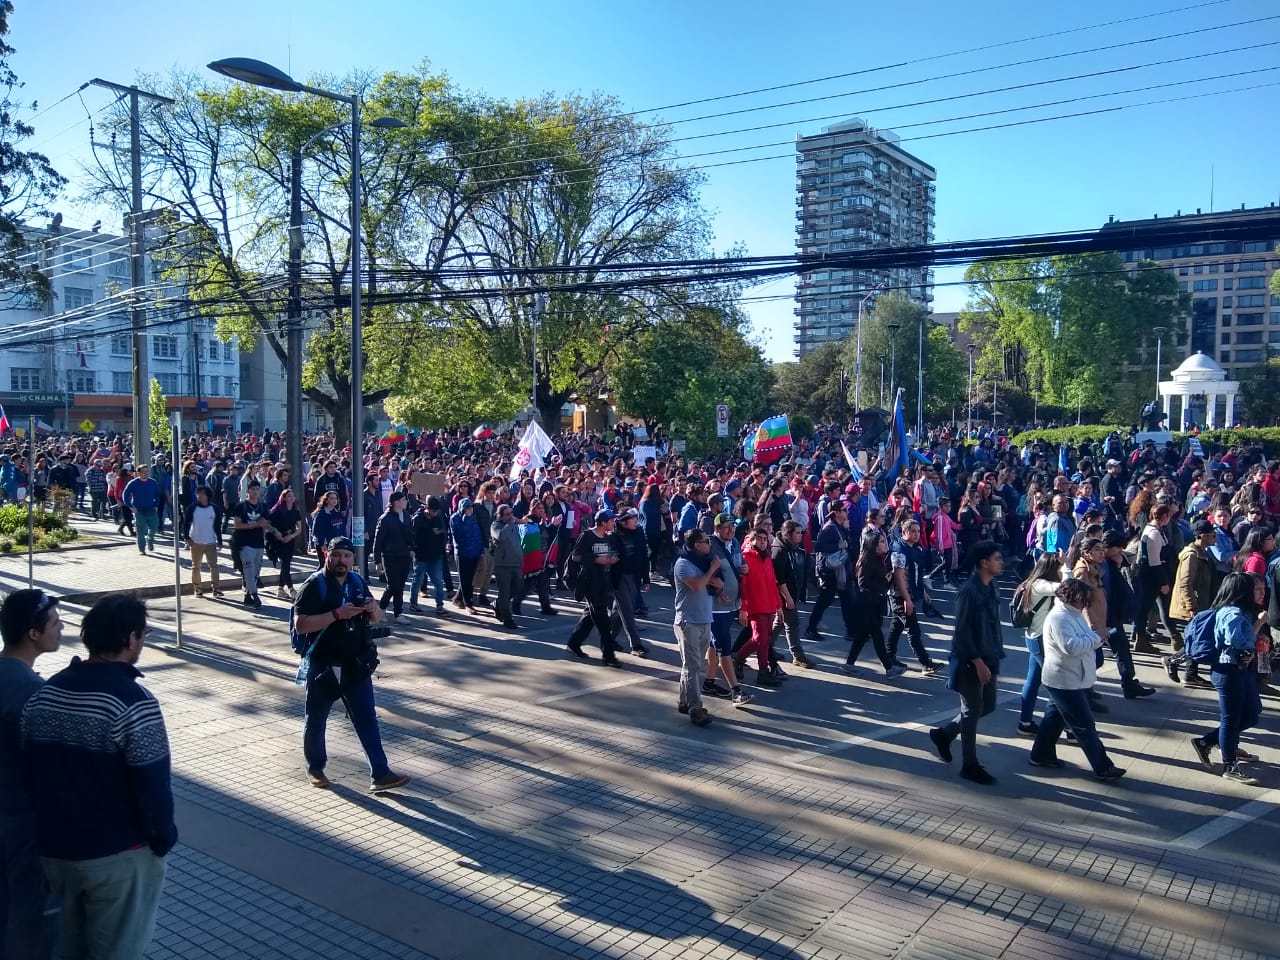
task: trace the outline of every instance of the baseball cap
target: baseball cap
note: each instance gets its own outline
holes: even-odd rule
[[[639,512],[633,508],[628,508],[621,513],[619,519],[623,520],[634,519],[639,519]]]
[[[608,509],[600,509],[594,516],[594,522],[596,525],[615,519],[615,515],[613,511]]]
[[[733,518],[730,514],[724,513],[716,513],[716,525],[717,527],[724,523],[733,523]]]
[[[1193,526],[1193,531],[1196,536],[1213,533],[1215,533],[1215,529],[1212,523],[1208,520],[1202,519]]]
[[[354,553],[355,549],[350,539],[343,537],[334,537],[327,543],[326,547],[329,552],[336,550],[343,550]]]
[[[458,510],[461,511],[473,506],[473,501],[467,497],[463,497],[458,502]]]

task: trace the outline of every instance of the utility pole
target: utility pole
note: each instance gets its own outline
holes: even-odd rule
[[[924,347],[924,334],[926,315],[921,311],[918,320],[918,354],[917,399],[917,440],[924,438],[924,374],[923,369]]]
[[[301,186],[302,166],[302,149],[300,145],[291,152],[289,251],[288,271],[287,346],[287,420],[286,431],[287,455],[291,469],[291,486],[297,503],[305,504],[302,458],[302,402],[301,390],[302,351],[301,260],[303,247]],[[353,499],[363,493],[353,489]]]
[[[129,97],[130,123],[131,208],[129,221],[131,228],[131,312],[134,408],[133,413],[133,456],[135,464],[150,463],[151,447],[149,421],[149,385],[147,373],[147,341],[141,295],[145,280],[145,230],[141,181],[140,98],[145,97],[158,103],[173,104],[174,100],[137,88],[94,78],[90,83]]]

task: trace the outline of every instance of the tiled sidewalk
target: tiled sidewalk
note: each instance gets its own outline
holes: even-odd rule
[[[1209,861],[1184,857],[1185,875],[1160,865],[1165,855],[1141,848],[1100,850],[1098,838],[1070,839],[966,822],[947,809],[922,812],[907,798],[873,790],[838,795],[818,779],[745,761],[728,770],[703,751],[613,723],[552,733],[555,711],[529,707],[498,716],[443,695],[401,704],[407,693],[387,691],[383,703],[455,731],[447,743],[384,721],[389,755],[416,779],[412,788],[391,797],[366,797],[358,746],[338,711],[331,724],[331,766],[340,788],[330,793],[315,792],[299,777],[299,697],[287,687],[173,663],[147,680],[163,703],[173,737],[179,794],[252,830],[258,830],[576,957],[818,957],[1262,957],[1220,942],[1228,913],[1273,922],[1277,879],[1244,890],[1233,876],[1213,876]],[[845,839],[825,836],[752,814],[752,797],[816,808],[854,822],[861,819],[902,835],[1028,864],[1054,884],[1072,873],[1116,890],[1114,909],[1082,907],[1069,896],[1032,891]],[[553,764],[526,763],[494,744],[522,734],[582,762],[611,754],[637,770],[680,775],[724,794],[715,807],[647,787],[559,773]],[[1219,911],[1219,930],[1196,935],[1144,919],[1131,895],[1138,892]]]

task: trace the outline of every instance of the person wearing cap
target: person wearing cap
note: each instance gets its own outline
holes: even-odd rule
[[[303,742],[308,777],[312,785],[325,790],[333,785],[325,773],[327,762],[325,730],[332,706],[341,699],[369,762],[371,790],[375,792],[403,786],[410,778],[392,771],[384,751],[375,708],[372,675],[378,664],[376,643],[369,637],[367,625],[381,621],[384,611],[374,599],[359,572],[353,569],[356,549],[348,538],[335,537],[326,546],[325,567],[310,576],[299,592],[292,609],[293,624],[304,665],[301,672],[306,684],[306,715]]]
[[[633,508],[627,508],[618,517],[618,528],[615,533],[620,560],[616,568],[617,582],[611,619],[615,633],[624,632],[628,639],[632,653],[639,657],[646,657],[649,651],[641,639],[636,621],[642,590],[649,590],[649,556],[647,539],[639,524],[639,512]]]
[[[20,720],[24,706],[44,682],[34,669],[36,659],[59,648],[63,629],[56,598],[37,589],[19,589],[9,594],[0,608],[0,635],[3,639],[3,649],[0,653],[0,955],[17,960],[43,960],[47,953],[44,917],[46,887],[35,839],[35,816],[20,747]]]
[[[573,547],[573,555],[580,568],[575,589],[577,595],[588,604],[567,641],[567,649],[579,659],[591,659],[582,646],[594,627],[599,633],[602,661],[606,666],[617,668],[622,666],[615,653],[613,627],[610,619],[609,610],[616,591],[616,572],[614,568],[620,561],[617,539],[613,536],[615,520],[612,510],[601,509],[594,516],[594,527],[583,532]]]

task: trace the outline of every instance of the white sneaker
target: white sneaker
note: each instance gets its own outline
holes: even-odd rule
[[[1222,774],[1222,778],[1245,785],[1255,785],[1259,782],[1256,778],[1248,774],[1243,768],[1239,762],[1226,768]]]

